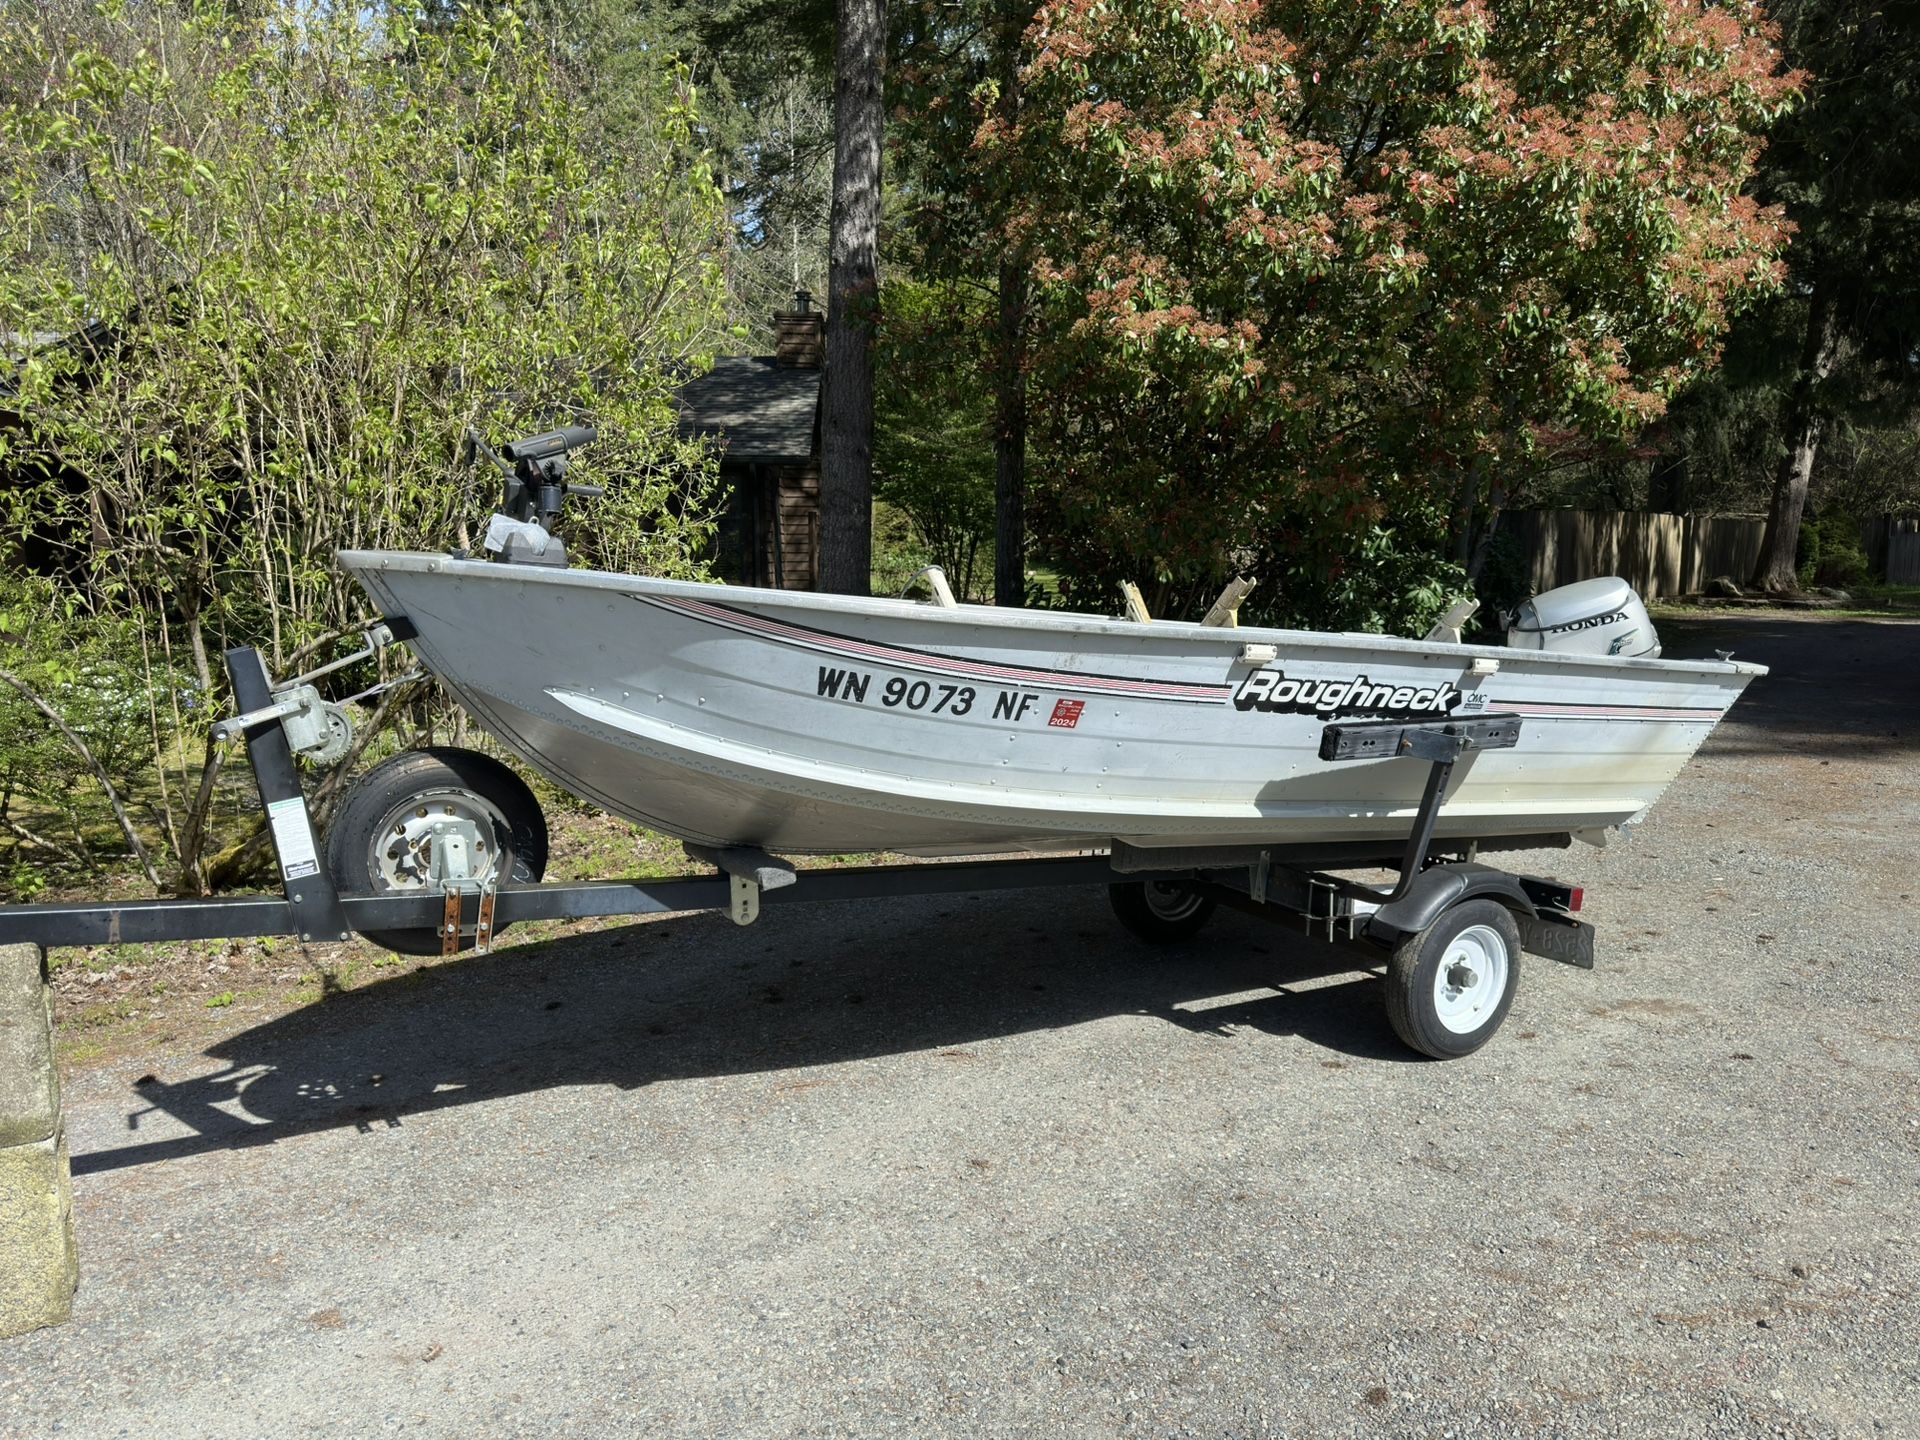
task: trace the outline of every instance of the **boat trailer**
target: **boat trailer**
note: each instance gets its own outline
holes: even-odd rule
[[[1464,1056],[1490,1040],[1512,1003],[1521,951],[1585,968],[1593,966],[1593,930],[1575,917],[1584,895],[1576,886],[1484,865],[1477,855],[1503,850],[1565,848],[1573,837],[1563,833],[1436,841],[1434,834],[1453,766],[1476,750],[1512,747],[1523,720],[1512,713],[1434,720],[1336,721],[1324,726],[1319,753],[1323,762],[1417,760],[1429,766],[1421,801],[1403,839],[1297,845],[1251,844],[1172,850],[1113,843],[1106,854],[949,861],[806,870],[754,847],[685,847],[711,870],[664,878],[565,883],[499,881],[483,838],[464,820],[432,826],[427,882],[410,892],[342,893],[320,847],[294,755],[339,758],[339,709],[319,700],[311,680],[409,635],[404,620],[370,626],[365,650],[275,687],[257,650],[239,646],[224,657],[241,715],[214,728],[216,736],[243,737],[282,879],[282,894],[0,906],[0,944],[80,946],[282,936],[313,943],[346,941],[356,933],[409,931],[436,937],[442,955],[489,948],[500,929],[517,922],[722,910],[739,925],[754,923],[766,905],[1105,884],[1120,921],[1149,942],[1188,940],[1221,903],[1360,954],[1368,966],[1386,965],[1388,1019],[1406,1044],[1437,1059]],[[1397,881],[1383,889],[1334,872],[1397,869]]]

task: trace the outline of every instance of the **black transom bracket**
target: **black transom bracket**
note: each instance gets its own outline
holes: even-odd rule
[[[1324,762],[1408,757],[1431,761],[1453,761],[1469,749],[1510,748],[1517,744],[1522,717],[1509,713],[1496,713],[1467,718],[1450,718],[1419,721],[1397,720],[1333,722],[1323,728],[1318,755]]]
[[[1507,712],[1468,718],[1330,723],[1323,729],[1319,751],[1323,761],[1410,758],[1429,762],[1430,769],[1401,864],[1398,881],[1390,891],[1345,880],[1335,881],[1341,891],[1355,898],[1390,904],[1407,896],[1424,866],[1454,764],[1463,754],[1476,749],[1510,748],[1518,743],[1522,717]]]

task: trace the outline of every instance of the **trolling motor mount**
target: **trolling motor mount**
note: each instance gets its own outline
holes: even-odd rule
[[[564,546],[553,533],[568,497],[597,498],[605,492],[601,486],[568,483],[571,452],[598,439],[595,427],[568,426],[504,444],[497,452],[472,428],[466,434],[471,456],[489,461],[505,478],[502,507],[488,527],[487,548],[499,554],[502,561],[564,567],[567,562]]]

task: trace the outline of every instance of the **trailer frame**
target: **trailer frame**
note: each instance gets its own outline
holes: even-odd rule
[[[222,728],[243,737],[282,879],[282,894],[0,906],[0,944],[75,946],[286,936],[331,943],[368,931],[421,930],[439,934],[443,954],[488,948],[499,930],[515,922],[721,911],[742,925],[756,922],[764,906],[1104,883],[1113,891],[1139,886],[1224,904],[1390,966],[1465,904],[1490,899],[1511,915],[1522,950],[1586,969],[1594,964],[1592,928],[1575,918],[1583,892],[1561,881],[1502,870],[1476,858],[1500,850],[1567,847],[1569,834],[1516,834],[1465,841],[1433,838],[1453,766],[1473,750],[1516,744],[1522,717],[1498,714],[1456,719],[1327,723],[1320,754],[1328,762],[1412,758],[1430,766],[1421,800],[1403,838],[1302,845],[1254,844],[1167,851],[1115,842],[1100,853],[802,869],[754,847],[687,847],[690,858],[712,867],[703,873],[571,883],[501,883],[454,868],[435,888],[411,894],[341,894],[327,868],[288,734],[312,709],[292,681],[275,687],[257,649],[237,646],[224,656],[242,714]],[[1387,889],[1336,872],[1372,868],[1398,871]],[[369,647],[405,638],[384,623],[369,631]]]

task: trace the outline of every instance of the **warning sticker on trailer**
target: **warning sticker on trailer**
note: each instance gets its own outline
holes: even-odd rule
[[[296,880],[317,874],[319,869],[314,840],[304,801],[300,797],[271,802],[267,807],[270,824],[283,875],[286,880]]]
[[[1075,728],[1084,711],[1086,702],[1082,700],[1061,698],[1057,700],[1048,722],[1051,728]]]

